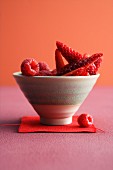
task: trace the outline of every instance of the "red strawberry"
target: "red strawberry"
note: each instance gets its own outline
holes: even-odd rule
[[[84,56],[81,58],[85,58],[83,59],[90,57],[90,55],[86,53],[82,55]]]
[[[96,61],[94,63],[97,69],[97,71],[100,66],[102,62],[102,57],[100,58]]]
[[[99,68],[102,61],[102,57],[99,58],[99,59],[92,64],[87,68],[87,73],[88,71],[90,75],[95,75],[97,72]],[[83,58],[86,58],[90,56],[90,54],[89,56],[86,52],[83,56]]]
[[[89,66],[100,58],[103,54],[101,53],[95,53],[97,54],[93,54],[92,56],[85,58],[82,59],[76,62],[71,63],[66,65],[62,68],[61,69],[59,73],[58,71],[58,75],[63,75],[72,71],[81,67],[88,67]]]
[[[66,45],[65,45],[62,43],[58,41],[56,41],[56,45],[58,49],[61,53],[63,56],[68,62],[69,63],[75,62],[81,59],[82,57],[83,56],[79,53],[75,51],[71,48]]]
[[[56,67],[58,73],[60,71],[63,66],[64,68],[64,64],[65,65],[63,60],[62,57],[62,56],[59,50],[57,48],[55,51],[55,55]]]
[[[98,73],[97,72],[100,66],[102,61],[102,57],[100,57],[100,58],[88,67],[87,70],[88,71],[90,75],[94,75]]]
[[[93,117],[91,115],[84,113],[80,115],[77,120],[79,125],[82,127],[88,127],[92,125],[93,125]]]
[[[97,71],[96,72],[96,67],[94,63],[93,64],[89,64],[91,65],[87,68],[87,72],[90,74],[88,75],[95,75]],[[83,58],[87,58],[91,56],[90,55],[86,53],[83,55]]]
[[[74,70],[68,73],[64,74],[64,76],[88,76],[90,74],[87,72],[87,68],[85,67],[81,67],[79,68]]]
[[[26,59],[22,62],[21,67],[21,71],[23,75],[30,76],[35,76],[39,71],[39,67],[38,63],[35,59],[31,58],[27,58],[29,59]]]
[[[95,75],[97,73],[97,69],[94,63],[92,64],[87,68],[87,72],[91,75]]]

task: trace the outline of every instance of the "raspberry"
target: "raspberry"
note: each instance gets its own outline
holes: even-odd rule
[[[39,71],[40,72],[36,75],[39,76],[51,76],[52,75],[51,71],[47,70],[43,70]]]
[[[52,76],[56,76],[57,74],[57,70],[55,69],[51,71]]]
[[[40,71],[43,70],[50,70],[50,69],[47,63],[45,62],[40,62],[38,63]]]
[[[66,65],[62,68],[61,69],[59,73],[58,71],[58,75],[65,75],[67,73],[72,71],[81,67],[85,67],[83,66],[88,67],[89,66],[100,58],[103,54],[101,53],[95,53],[97,54],[93,54],[92,56],[85,58],[82,59],[76,62],[71,63]]]
[[[59,72],[62,67],[64,67],[64,62],[62,58],[62,56],[59,50],[57,48],[55,51],[55,56],[56,66],[56,70]]]
[[[21,71],[23,75],[30,76],[35,76],[39,71],[39,67],[38,63],[35,59],[31,58],[27,58],[29,59],[26,59],[22,62],[21,67]]]
[[[81,59],[82,59],[82,55],[79,53],[75,51],[71,48],[66,45],[65,45],[62,43],[58,41],[56,41],[56,45],[58,49],[61,53],[63,56],[68,62],[69,63],[75,62]]]
[[[79,125],[81,126],[79,127],[88,127],[92,125],[93,125],[93,117],[91,115],[84,113],[80,115],[77,120]]]

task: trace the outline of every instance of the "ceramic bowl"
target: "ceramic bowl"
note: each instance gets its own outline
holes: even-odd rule
[[[99,76],[99,74],[90,76],[25,76],[20,73],[21,72],[17,72],[13,74],[13,75],[15,79],[21,90],[29,102],[38,114],[40,117],[40,121],[42,124],[51,125],[63,125],[70,124],[72,121],[72,117],[79,108],[86,98],[92,89],[96,82]]]

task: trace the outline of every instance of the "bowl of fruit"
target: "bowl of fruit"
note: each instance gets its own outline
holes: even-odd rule
[[[98,72],[102,59],[103,53],[96,53],[92,55],[88,55],[86,54],[82,55],[66,45],[62,43],[57,41],[56,44],[57,47],[55,51],[55,57],[56,69],[51,70],[46,62],[38,62],[33,58],[29,58],[24,60],[21,64],[20,69],[21,67],[21,72],[17,72],[13,73],[13,75],[22,92],[28,101],[40,117],[40,123],[47,125],[64,125],[72,123],[72,118],[86,98],[91,91],[100,75]],[[64,58],[67,62],[67,64],[64,64]]]

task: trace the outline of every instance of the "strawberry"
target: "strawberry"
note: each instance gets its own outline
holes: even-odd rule
[[[71,48],[66,45],[65,45],[62,43],[58,41],[56,41],[56,45],[58,49],[66,60],[67,60],[68,63],[72,63],[77,61],[81,59],[82,59],[82,55],[79,53],[75,51]]]
[[[100,66],[102,61],[102,57],[100,57],[100,58],[88,67],[87,70],[88,71],[90,75],[94,75],[98,73],[97,72]]]
[[[87,68],[87,72],[91,75],[95,75],[97,73],[97,69],[94,63],[92,64]]]
[[[39,67],[38,63],[35,59],[31,58],[27,58],[29,59],[26,59],[22,62],[21,67],[21,71],[23,75],[30,76],[34,76],[39,73]]]
[[[81,126],[79,127],[88,127],[92,125],[93,125],[93,117],[91,115],[84,113],[80,115],[77,120],[79,125]]]
[[[59,73],[58,71],[58,75],[65,75],[67,73],[72,71],[81,67],[88,67],[89,66],[96,61],[101,57],[102,57],[103,54],[101,53],[95,53],[97,54],[93,54],[92,56],[85,58],[82,59],[76,62],[71,63],[66,65],[62,68],[61,69]]]
[[[86,53],[82,55],[84,56],[81,58],[86,58],[90,57],[90,55]]]
[[[64,68],[64,64],[65,65],[63,60],[62,57],[62,56],[59,50],[57,49],[55,50],[55,54],[56,68],[56,69],[58,73],[63,66]]]
[[[70,72],[63,75],[64,76],[88,76],[90,74],[87,72],[87,68],[85,67],[81,67],[79,68],[74,70]]]
[[[102,62],[102,57],[100,58],[96,61],[93,63],[95,64],[97,71],[100,66]]]
[[[87,73],[88,71],[90,75],[95,75],[97,72],[99,68],[102,61],[102,57],[99,58],[99,59],[92,64],[87,68]],[[90,56],[89,54],[85,53],[83,56],[83,58],[86,58]]]

